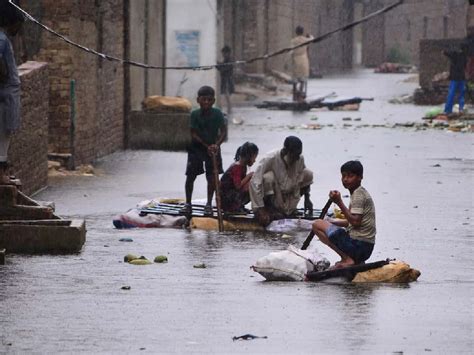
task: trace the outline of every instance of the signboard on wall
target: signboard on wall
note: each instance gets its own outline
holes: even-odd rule
[[[175,46],[174,61],[175,65],[182,66],[198,66],[200,63],[199,51],[200,49],[200,31],[196,30],[175,30],[174,33]]]

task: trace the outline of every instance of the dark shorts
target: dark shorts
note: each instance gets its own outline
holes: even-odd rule
[[[189,147],[188,150],[188,154],[186,171],[186,175],[196,176],[204,173],[205,170],[207,176],[213,175],[213,170],[212,157],[208,154],[206,150],[193,147]],[[217,161],[217,165],[219,174],[223,174],[222,163],[222,159],[220,151],[216,155]]]
[[[344,228],[331,226],[328,228],[327,233],[329,240],[339,249],[344,253],[351,257],[354,261],[357,264],[361,263],[368,259],[371,255],[374,247],[374,244],[354,239],[351,238],[348,233]]]

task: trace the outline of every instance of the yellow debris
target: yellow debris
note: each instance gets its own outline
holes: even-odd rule
[[[148,265],[153,263],[149,260],[145,258],[142,257],[140,258],[129,261],[129,264],[136,265]]]
[[[224,231],[234,231],[238,230],[247,231],[262,231],[265,229],[255,221],[251,220],[243,222],[239,221],[228,221],[224,220]],[[216,218],[202,217],[192,217],[190,224],[191,228],[195,229],[210,230],[218,230],[218,221]]]
[[[398,283],[407,283],[412,282],[417,280],[421,273],[417,270],[410,267],[410,265],[402,261],[395,261],[390,261],[390,263],[379,268],[374,269],[363,272],[358,273],[352,281],[352,282],[357,283],[371,283],[375,282]]]
[[[184,112],[186,113],[191,111],[192,105],[190,101],[184,98],[180,97],[161,96],[157,95],[153,95],[148,97],[144,99],[142,103],[142,107],[144,111],[159,112]]]

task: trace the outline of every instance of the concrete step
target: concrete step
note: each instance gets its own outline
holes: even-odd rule
[[[29,254],[44,253],[75,253],[80,251],[85,242],[86,228],[85,220],[75,220],[58,220],[0,221],[0,249],[5,249],[12,253],[25,253]]]

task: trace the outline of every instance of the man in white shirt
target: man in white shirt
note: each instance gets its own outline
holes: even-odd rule
[[[313,172],[306,168],[302,154],[302,143],[300,139],[294,136],[290,136],[285,139],[283,148],[269,153],[264,158],[259,161],[254,174],[251,180],[249,189],[252,206],[255,216],[261,225],[268,225],[273,219],[277,219],[297,214],[297,206],[302,196],[304,196],[304,203],[305,213],[312,215],[313,206],[310,197],[310,186],[313,182]]]

